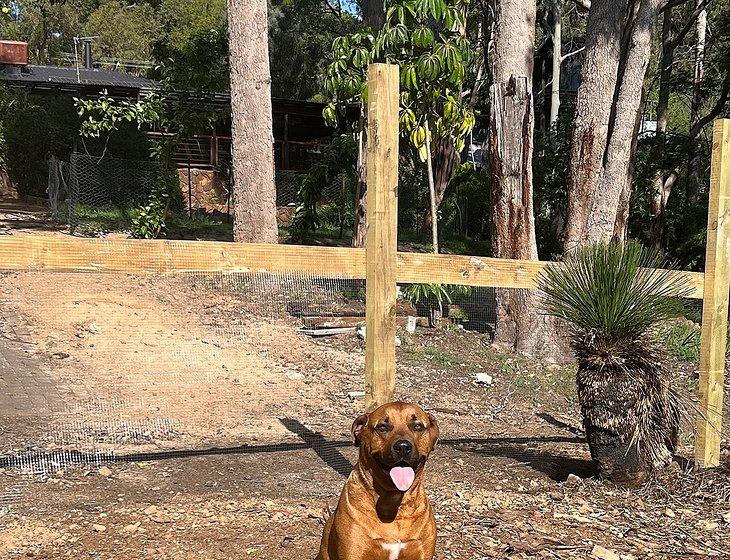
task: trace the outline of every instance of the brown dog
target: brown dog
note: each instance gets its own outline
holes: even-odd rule
[[[383,405],[369,414],[363,414],[354,421],[352,428],[355,443],[359,448],[359,458],[343,489],[336,510],[326,524],[317,560],[432,560],[435,548],[436,532],[433,512],[423,487],[424,465],[438,438],[439,429],[435,418],[417,406],[402,402]]]

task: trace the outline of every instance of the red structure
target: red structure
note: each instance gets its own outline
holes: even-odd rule
[[[28,63],[28,44],[24,42],[14,41],[0,40],[0,64],[4,65],[20,67],[26,66]]]

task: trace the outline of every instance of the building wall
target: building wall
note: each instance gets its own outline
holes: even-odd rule
[[[188,168],[179,168],[178,172],[180,180],[180,185],[186,210],[189,206],[189,199],[192,198],[192,206],[193,210],[200,209],[209,212],[216,211],[226,213],[227,207],[228,196],[225,182],[212,170],[195,168],[191,168],[190,173],[190,189],[188,179]]]

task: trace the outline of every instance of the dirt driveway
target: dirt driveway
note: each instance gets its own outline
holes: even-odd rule
[[[327,508],[332,506],[355,457],[349,438],[349,425],[362,408],[363,346],[355,336],[312,339],[273,301],[253,301],[238,278],[27,273],[0,275],[0,303],[24,325],[22,351],[61,396],[45,426],[19,436],[0,432],[0,558],[249,558],[313,559]],[[698,475],[677,470],[645,488],[627,491],[594,481],[576,407],[571,369],[552,370],[490,350],[486,335],[458,330],[421,329],[414,336],[400,332],[398,395],[436,411],[443,438],[429,465],[428,487],[438,515],[439,559],[522,558],[729,558],[730,488],[727,471]],[[677,368],[679,379],[692,377],[692,364]],[[477,372],[491,375],[492,384],[476,384]],[[38,473],[38,456],[47,460]]]

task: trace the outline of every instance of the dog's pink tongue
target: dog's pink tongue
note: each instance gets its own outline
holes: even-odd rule
[[[398,489],[403,492],[407,491],[414,481],[415,475],[413,468],[409,467],[393,467],[390,471],[390,476],[393,482]]]

